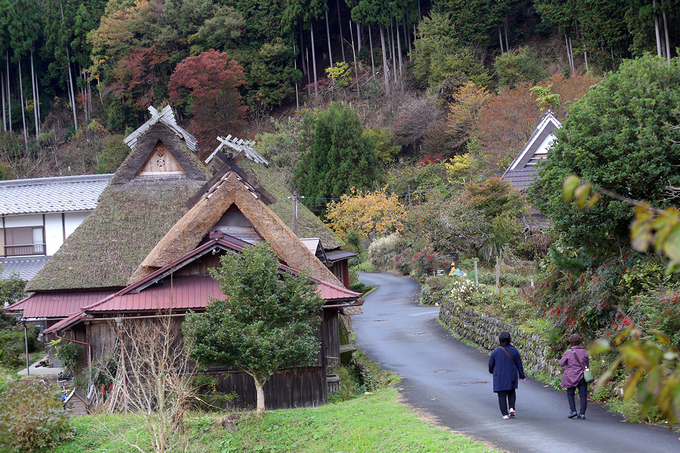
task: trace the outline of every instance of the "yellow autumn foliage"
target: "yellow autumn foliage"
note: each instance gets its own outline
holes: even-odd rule
[[[341,238],[350,231],[356,230],[362,239],[381,237],[403,230],[403,221],[406,217],[407,211],[397,195],[387,193],[387,186],[372,192],[352,189],[349,194],[343,195],[339,201],[333,202],[328,206],[326,218],[329,225]]]

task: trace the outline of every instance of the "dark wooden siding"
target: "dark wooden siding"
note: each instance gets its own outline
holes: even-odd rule
[[[300,407],[316,407],[327,403],[328,399],[327,393],[326,374],[323,367],[310,367],[278,372],[268,380],[264,387],[266,409],[284,409]],[[253,378],[243,371],[224,372],[209,372],[213,376],[219,378],[218,388],[225,393],[235,392],[238,396],[231,404],[233,408],[243,409],[247,408],[251,409],[256,407],[256,390]]]
[[[331,366],[339,363],[340,357],[339,346],[339,335],[338,314],[338,310],[334,308],[323,310],[323,326],[322,330],[323,340],[323,348],[325,353],[327,366]]]

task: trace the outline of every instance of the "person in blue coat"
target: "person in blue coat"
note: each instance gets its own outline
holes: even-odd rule
[[[500,409],[504,419],[515,416],[515,409],[516,395],[515,391],[518,387],[518,377],[525,381],[526,379],[524,372],[520,355],[517,349],[511,345],[511,337],[509,332],[500,332],[499,339],[500,346],[495,348],[492,352],[489,361],[489,373],[493,374],[493,390],[498,396]]]

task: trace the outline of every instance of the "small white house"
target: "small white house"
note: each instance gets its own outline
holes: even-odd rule
[[[96,207],[99,196],[109,183],[112,173],[102,175],[91,175],[0,181],[0,263],[2,267],[0,278],[6,278],[14,273],[24,280],[30,280],[52,255],[58,250],[68,237]]]

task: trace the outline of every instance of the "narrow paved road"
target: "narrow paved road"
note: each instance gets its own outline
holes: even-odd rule
[[[511,452],[607,452],[626,453],[680,452],[680,435],[663,427],[624,423],[622,418],[593,403],[589,403],[586,420],[567,419],[568,405],[565,392],[557,391],[531,379],[519,383],[516,408],[517,418],[504,421],[499,411],[497,397],[492,391],[491,376],[488,372],[488,355],[458,341],[437,322],[438,308],[419,306],[419,287],[411,278],[387,274],[373,274],[361,273],[360,278],[363,283],[379,287],[366,297],[362,315],[353,316],[353,325],[357,335],[356,345],[367,352],[372,359],[402,376],[403,396],[410,405],[423,410],[438,419],[440,424],[474,439],[486,442],[498,449]]]

